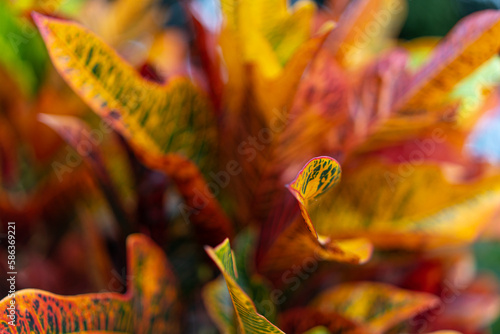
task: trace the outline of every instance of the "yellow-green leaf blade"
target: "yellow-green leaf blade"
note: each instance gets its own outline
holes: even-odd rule
[[[500,49],[500,41],[497,36],[500,32],[500,11],[489,10],[473,14],[462,20],[437,47],[428,63],[421,68],[409,82],[405,93],[397,104],[395,110],[404,111],[433,110],[439,109],[447,95],[453,87],[496,54]]]
[[[147,332],[160,333],[174,333],[179,331],[175,311],[176,291],[174,278],[163,251],[144,235],[135,234],[128,237],[127,242],[128,262],[127,291],[125,295],[114,293],[99,293],[71,296],[60,296],[45,291],[29,289],[20,291],[15,294],[15,326],[9,326],[11,312],[8,308],[12,300],[9,296],[0,301],[0,306],[3,310],[0,316],[0,328],[3,333],[90,333],[143,333]]]
[[[236,274],[235,270],[234,257],[229,244],[229,239],[227,239],[215,248],[209,247],[205,247],[208,254],[220,269],[225,279],[233,304],[238,321],[239,329],[244,333],[284,333],[271,323],[264,317],[257,313],[255,306],[251,300],[236,282]]]
[[[319,201],[318,205],[309,211],[318,233],[328,236],[349,237],[368,237],[377,247],[390,248],[427,249],[450,245],[458,245],[472,242],[478,235],[494,213],[500,201],[499,177],[484,175],[471,182],[452,182],[447,178],[444,170],[436,163],[428,162],[414,165],[410,163],[388,164],[372,159],[366,159],[359,167],[344,173],[342,182]],[[432,193],[432,202],[428,199]],[[440,189],[434,193],[432,189]]]
[[[209,156],[213,151],[216,134],[215,125],[208,99],[186,78],[174,78],[164,87],[142,78],[131,66],[127,64],[108,46],[92,33],[75,23],[34,14],[34,18],[43,37],[55,66],[68,83],[95,112],[108,122],[136,146],[154,155],[178,154],[192,160],[204,169],[209,163]]]
[[[439,300],[436,296],[429,294],[410,291],[401,289],[387,284],[368,282],[363,282],[359,283],[347,283],[321,293],[313,302],[314,307],[325,312],[337,312],[361,325],[365,325],[374,333],[381,333],[395,325],[437,305]]]

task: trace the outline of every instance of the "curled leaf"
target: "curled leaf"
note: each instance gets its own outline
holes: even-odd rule
[[[473,14],[460,21],[457,25],[438,46],[431,58],[410,80],[403,95],[394,108],[402,112],[407,111],[414,112],[423,110],[435,111],[441,107],[447,94],[462,80],[483,64],[492,58],[500,49],[500,42],[497,37],[500,32],[500,12],[491,10]]]
[[[453,182],[437,164],[418,159],[410,158],[399,164],[388,164],[372,159],[366,159],[359,167],[351,169],[343,178],[342,182],[319,201],[309,213],[319,234],[342,237],[368,237],[377,247],[392,248],[427,249],[448,245],[457,245],[473,242],[496,211],[500,198],[499,180],[497,176],[482,175],[474,178],[474,182],[457,180]],[[422,157],[433,142],[420,143],[419,149],[410,152],[412,157],[417,153]],[[429,201],[429,186],[440,191],[433,194],[432,201]]]
[[[310,160],[287,187],[291,194],[295,197],[295,201],[289,194],[285,194],[282,203],[274,211],[270,219],[270,224],[264,226],[261,235],[261,243],[257,257],[260,269],[264,271],[277,271],[289,269],[295,263],[311,261],[317,265],[318,260],[332,260],[353,263],[364,263],[371,257],[372,245],[367,239],[360,238],[337,240],[328,236],[322,236],[317,233],[309,214],[309,207],[336,184],[340,179],[340,166],[335,159],[328,157],[318,157]],[[298,218],[293,214],[299,210],[294,209],[298,205],[303,216]]]

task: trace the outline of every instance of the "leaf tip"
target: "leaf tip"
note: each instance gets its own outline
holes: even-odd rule
[[[34,22],[39,29],[41,29],[41,28],[44,23],[48,18],[44,15],[36,11],[32,11],[31,14],[31,16]]]

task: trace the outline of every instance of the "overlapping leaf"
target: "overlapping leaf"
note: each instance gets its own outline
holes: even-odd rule
[[[484,63],[491,59],[500,49],[500,43],[496,37],[500,31],[500,13],[496,11],[483,11],[469,16],[461,21],[457,25],[437,48],[429,62],[421,68],[409,82],[404,94],[394,107],[399,111],[409,111],[414,112],[423,110],[430,111],[436,111],[442,107],[444,97],[452,90],[454,86]]]
[[[214,153],[216,130],[211,108],[204,94],[186,78],[177,78],[172,80],[164,87],[141,78],[139,74],[129,65],[119,58],[115,52],[92,33],[75,23],[45,17],[38,14],[33,14],[56,67],[68,83],[94,111],[121,133],[136,146],[148,154],[160,156],[168,154],[178,154],[191,159],[205,170],[209,165],[209,155]]]
[[[347,237],[367,237],[379,247],[430,248],[446,245],[455,245],[473,241],[494,213],[500,202],[499,177],[483,174],[475,177],[473,182],[450,178],[445,173],[438,165],[420,158],[426,151],[421,147],[399,156],[403,162],[396,164],[386,164],[377,159],[365,159],[359,167],[350,169],[338,186],[321,199],[309,213],[319,234]],[[430,189],[439,189],[429,202]],[[417,151],[419,158],[415,159]]]
[[[314,307],[324,312],[336,312],[368,329],[370,333],[382,333],[395,325],[437,305],[440,300],[433,295],[405,290],[381,283],[361,282],[356,283],[347,283],[323,292],[313,301]]]
[[[51,333],[55,332],[74,333],[100,332],[105,333],[171,333],[179,331],[175,311],[176,293],[175,281],[163,251],[148,238],[142,235],[132,235],[127,239],[128,253],[128,273],[129,277],[127,294],[123,295],[115,293],[103,293],[74,296],[60,296],[39,290],[24,290],[17,292],[15,297],[16,315],[15,326],[8,325],[10,320],[8,307],[12,298],[6,297],[0,303],[2,310],[0,321],[0,327],[3,333]]]
[[[264,317],[257,313],[255,306],[252,301],[236,282],[237,276],[236,266],[234,262],[234,256],[230,247],[229,240],[227,239],[216,248],[206,247],[206,251],[221,271],[226,282],[227,288],[229,292],[237,321],[236,325],[232,324],[230,318],[219,313],[214,317],[224,333],[231,333],[236,328],[243,333],[284,333],[271,323]],[[208,301],[213,300],[217,297],[213,294],[217,292],[211,291]],[[218,287],[216,291],[221,289],[219,283],[215,283]],[[216,301],[216,305],[221,305],[221,302]]]
[[[362,334],[366,333],[366,329],[352,321],[337,313],[333,312],[323,312],[314,308],[309,307],[305,308],[300,308],[292,309],[283,313],[280,319],[280,324],[286,333],[325,333]]]
[[[56,67],[69,84],[95,112],[128,140],[142,159],[149,167],[162,170],[173,178],[186,201],[186,206],[180,209],[185,218],[189,219],[203,230],[200,234],[207,232],[208,243],[214,245],[232,234],[229,221],[211,193],[207,193],[207,186],[197,166],[206,173],[213,164],[214,147],[216,140],[215,122],[209,102],[204,94],[186,78],[173,78],[167,85],[162,86],[144,79],[129,65],[119,58],[117,54],[97,37],[76,23],[49,18],[36,14],[34,16]]]
[[[312,17],[316,9],[312,2],[303,1],[288,9],[286,1],[234,1],[230,0],[221,2],[224,25],[219,37],[219,45],[221,49],[227,82],[223,88],[221,105],[225,113],[222,130],[231,139],[229,144],[225,141],[225,156],[229,162],[236,157],[244,172],[234,177],[229,188],[238,198],[239,207],[238,218],[247,221],[264,219],[266,200],[260,195],[264,186],[275,181],[267,178],[271,160],[276,152],[275,143],[283,129],[293,97],[303,73],[327,37],[333,26],[332,22],[327,23],[315,33],[311,33]]]

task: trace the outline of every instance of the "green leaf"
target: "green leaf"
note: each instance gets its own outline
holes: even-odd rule
[[[5,68],[20,87],[26,95],[34,95],[38,89],[41,83],[47,67],[48,59],[47,54],[43,46],[43,42],[36,30],[28,20],[24,19],[22,20],[17,18],[15,13],[11,10],[6,2],[0,2],[0,50],[0,66]]]
[[[227,239],[216,248],[208,247],[205,248],[207,253],[212,259],[221,271],[226,282],[237,319],[238,327],[241,333],[250,333],[254,334],[261,333],[284,333],[257,312],[255,306],[252,301],[237,283],[237,276],[236,267],[234,261],[234,256],[230,248],[229,239]],[[230,328],[224,326],[230,326],[230,323],[226,321],[224,322],[218,321],[218,325],[224,325],[223,331],[227,333],[231,332]],[[217,307],[217,305],[207,305],[208,308]]]
[[[410,159],[398,164],[383,163],[378,159],[368,158],[360,162],[358,167],[348,169],[350,173],[344,173],[342,181],[311,208],[309,213],[318,233],[328,236],[347,237],[365,237],[372,241],[376,247],[387,248],[426,249],[454,245],[462,245],[474,241],[493,215],[500,201],[500,180],[498,176],[481,175],[473,182],[450,181],[441,166],[434,162],[409,163],[417,160]],[[437,144],[429,140],[420,142],[420,147],[410,152],[419,152],[423,155],[430,146],[435,150]],[[429,192],[429,187],[440,192]],[[432,193],[432,201],[428,200]]]

